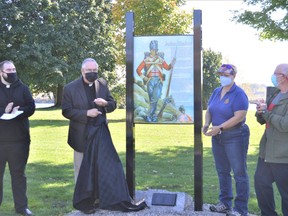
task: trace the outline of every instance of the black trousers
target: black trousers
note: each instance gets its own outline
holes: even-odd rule
[[[29,144],[18,143],[16,144],[0,144],[0,204],[2,203],[3,197],[3,180],[6,163],[8,163],[11,179],[12,189],[14,201],[14,206],[16,211],[21,211],[27,207],[27,197],[26,195],[27,185],[25,173],[25,170],[29,154]]]
[[[283,216],[288,216],[288,164],[280,163],[279,164],[275,163],[267,163],[262,159],[258,157],[258,162],[254,177],[255,190],[258,202],[258,205],[261,211],[261,215],[266,216],[278,216],[275,210],[275,203],[274,198],[273,183],[275,182],[279,192],[281,196],[281,200],[282,210]]]

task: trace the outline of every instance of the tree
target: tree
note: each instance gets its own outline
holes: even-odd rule
[[[116,50],[114,45],[112,36],[113,26],[111,23],[111,5],[110,0],[88,0],[86,1],[78,0],[7,0],[0,2],[1,21],[0,26],[0,60],[9,59],[13,60],[17,67],[20,78],[25,82],[30,84],[31,89],[36,92],[47,92],[52,91],[56,97],[56,104],[60,106],[63,85],[79,76],[81,62],[84,58],[91,57],[95,58],[99,64],[99,74],[104,77],[112,84],[116,79],[114,74]]]
[[[117,49],[121,51],[117,59],[117,64],[121,65],[125,65],[125,26],[126,28],[125,18],[126,12],[133,11],[135,20],[135,28],[134,35],[163,35],[182,34],[186,33],[191,32],[192,17],[192,13],[185,12],[179,7],[185,4],[185,1],[181,0],[117,0],[113,7],[112,11],[113,17],[113,23],[120,28],[116,35]]]
[[[219,76],[215,73],[221,65],[222,59],[222,55],[213,51],[210,49],[203,51],[203,100],[203,109],[207,109],[207,104],[210,97],[212,93],[215,88],[220,86],[220,81]]]
[[[257,11],[246,10],[242,13],[239,11],[235,11],[233,19],[237,22],[245,24],[257,29],[259,32],[260,38],[265,39],[277,40],[282,41],[288,40],[288,28],[287,30],[288,22],[288,14],[287,12],[288,4],[287,0],[244,0],[244,2],[251,6],[252,5],[260,5],[261,10]],[[283,18],[274,18],[275,13],[283,11]]]

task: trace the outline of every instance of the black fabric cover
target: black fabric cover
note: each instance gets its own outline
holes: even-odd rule
[[[74,208],[80,210],[85,210],[93,208],[94,203],[96,199],[99,199],[99,208],[106,208],[112,205],[125,201],[131,201],[129,194],[126,180],[123,169],[122,164],[114,146],[111,137],[105,117],[98,116],[94,122],[87,124],[87,147],[84,153],[83,159],[74,191],[73,204]]]

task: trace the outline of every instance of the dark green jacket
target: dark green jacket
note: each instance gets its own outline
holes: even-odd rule
[[[288,163],[288,93],[286,93],[286,96],[280,100],[278,104],[276,104],[272,111],[268,111],[262,114],[256,113],[257,121],[261,124],[269,123],[269,127],[265,129],[265,131],[261,139],[260,144],[260,148],[259,157],[265,160],[265,162],[276,163]],[[267,101],[267,105],[269,106],[273,99],[279,92],[278,89],[273,92],[271,97]]]

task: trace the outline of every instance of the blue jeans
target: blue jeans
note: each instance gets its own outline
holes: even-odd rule
[[[255,190],[257,198],[259,208],[261,209],[261,215],[266,216],[279,216],[275,210],[275,203],[274,198],[273,183],[275,182],[281,196],[282,210],[283,216],[288,216],[288,164],[278,163],[266,163],[263,159],[259,158],[257,166],[254,177]]]
[[[247,153],[249,142],[250,131],[247,125],[245,123],[244,125],[228,130],[222,132],[222,133],[212,137],[212,149],[214,157],[216,169],[218,174],[219,184],[220,189],[219,200],[223,203],[228,207],[232,208],[233,193],[232,186],[231,169],[233,170],[235,182],[236,182],[236,196],[234,202],[234,210],[235,210],[244,215],[248,214],[249,185],[249,179],[247,171],[247,166],[246,162],[247,158]]]
[[[156,109],[157,109],[157,105],[158,101],[161,96],[162,92],[163,84],[160,78],[158,77],[151,77],[148,83],[147,84],[147,88],[149,99],[150,105],[148,113],[148,117],[152,119],[155,115]]]

